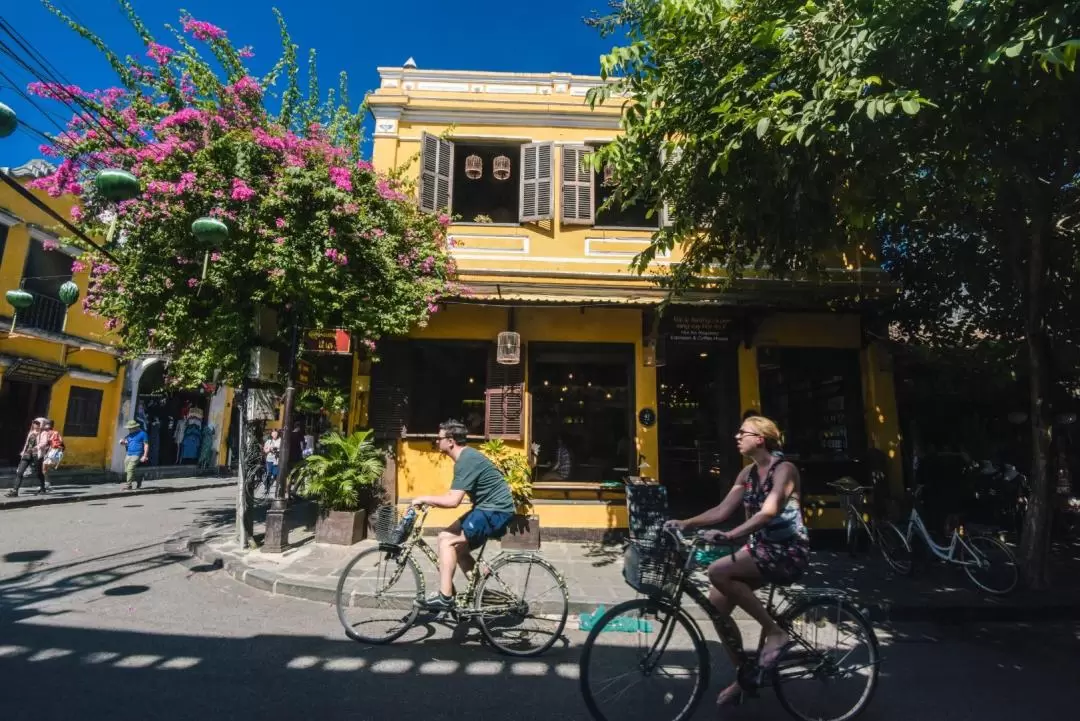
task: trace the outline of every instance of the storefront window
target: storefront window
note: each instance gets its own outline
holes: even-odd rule
[[[407,430],[409,434],[436,434],[440,423],[452,418],[460,420],[466,424],[470,435],[482,436],[485,432],[485,392],[491,343],[422,341],[408,343],[408,358],[412,389],[409,394]]]
[[[633,370],[633,347],[617,344],[575,344],[531,343],[529,383],[532,401],[532,438],[540,447],[536,477],[537,481],[619,481],[634,468]]]
[[[863,457],[866,446],[858,351],[842,349],[762,348],[758,352],[761,394],[764,414],[777,422],[785,436],[784,452],[790,459],[798,461],[849,461]]]

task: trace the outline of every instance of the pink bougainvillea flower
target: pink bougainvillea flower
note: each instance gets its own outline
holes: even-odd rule
[[[210,260],[214,262],[218,262],[222,260],[222,255],[218,252],[213,252],[210,256]]]
[[[232,182],[232,187],[231,198],[234,200],[244,202],[249,200],[255,196],[255,191],[248,186],[242,178],[234,178]]]
[[[255,54],[251,45],[240,48],[237,52],[238,56],[242,58],[252,58]]]
[[[83,218],[83,210],[81,206],[76,205],[71,207],[70,215],[73,221],[80,222]]]
[[[341,167],[330,167],[329,174],[331,179],[337,187],[344,191],[351,192],[353,188],[349,171],[345,168]]]
[[[51,239],[47,239],[42,242],[42,246],[44,250],[49,251],[53,251],[59,248],[60,244],[56,241]]]
[[[175,50],[166,46],[151,42],[148,47],[146,55],[154,60],[160,65],[164,65],[168,63],[170,57],[175,54]]]
[[[172,280],[168,278],[167,277],[164,281],[164,286],[167,290],[172,288],[174,284]]]
[[[437,219],[439,224],[444,227],[449,226],[451,218],[446,214],[439,214]]]
[[[275,244],[280,246],[285,244],[286,240],[284,237],[278,237],[273,240]]]
[[[275,226],[279,229],[286,228],[286,223],[285,218],[279,217],[275,219]]]
[[[72,262],[71,268],[71,272],[74,274],[81,273],[87,270],[88,265],[78,260]]]
[[[187,283],[188,287],[192,287],[192,288],[198,285],[199,281],[197,278],[192,277],[187,280]]]
[[[198,40],[206,41],[224,38],[226,35],[226,31],[208,22],[197,20],[189,16],[182,18],[181,23],[184,31],[190,33]]]
[[[358,169],[362,171],[373,171],[374,169],[373,165],[369,162],[365,160],[358,160],[357,165]]]

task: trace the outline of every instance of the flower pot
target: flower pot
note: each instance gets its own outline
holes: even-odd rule
[[[516,513],[502,540],[502,548],[513,550],[540,550],[540,528],[539,517],[535,515],[524,516]]]
[[[352,545],[367,537],[366,510],[358,511],[331,511],[321,513],[316,521],[315,536],[315,542],[339,545]]]

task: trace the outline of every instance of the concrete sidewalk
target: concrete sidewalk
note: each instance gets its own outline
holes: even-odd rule
[[[796,589],[825,588],[844,591],[876,621],[928,621],[952,623],[978,621],[1035,621],[1080,618],[1080,553],[1075,549],[1063,549],[1054,557],[1055,588],[1049,592],[1031,592],[1021,587],[1005,598],[990,596],[976,591],[961,569],[919,564],[914,578],[895,576],[878,556],[850,558],[846,553],[815,549],[810,570]],[[231,529],[202,530],[196,535],[181,534],[172,542],[173,551],[192,553],[205,563],[219,565],[231,578],[266,592],[333,604],[337,580],[346,563],[374,541],[365,541],[348,548],[314,543],[311,527],[298,527],[290,531],[290,547],[283,554],[265,554],[258,550],[244,551],[233,539]],[[562,573],[568,585],[572,614],[594,611],[600,604],[608,607],[637,595],[622,579],[622,545],[544,542],[540,553]],[[426,559],[419,558],[428,590],[435,586],[437,575]],[[499,543],[492,541],[484,553],[490,561],[499,551]],[[694,607],[691,615],[703,615]],[[699,584],[706,581],[698,574]]]
[[[190,491],[216,487],[235,486],[236,478],[206,475],[171,478],[156,480],[143,480],[141,489],[125,490],[123,483],[62,483],[52,484],[49,493],[37,495],[37,479],[27,479],[18,497],[7,497],[7,489],[0,489],[0,511],[18,508],[98,500],[118,497]]]

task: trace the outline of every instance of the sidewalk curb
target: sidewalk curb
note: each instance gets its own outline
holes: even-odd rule
[[[976,622],[1031,622],[1080,619],[1080,604],[1058,604],[1042,606],[946,606],[863,604],[855,600],[856,604],[867,614],[870,621],[876,625],[900,622],[930,622],[951,625]],[[251,568],[240,560],[231,558],[226,560],[224,556],[211,548],[206,539],[185,538],[184,545],[186,552],[203,562],[221,569],[234,580],[266,593],[291,597],[331,605],[335,603],[336,587],[286,579],[266,571]],[[584,601],[571,599],[569,603],[570,614],[593,613],[600,604],[609,608],[624,600],[632,599],[628,592],[627,598],[616,601]],[[699,622],[709,620],[695,603],[685,606],[690,616]],[[737,609],[734,617],[738,620],[747,620],[751,618]]]
[[[170,486],[137,489],[129,491],[120,489],[113,491],[96,492],[75,496],[57,496],[43,495],[25,498],[21,497],[7,501],[0,502],[0,512],[11,509],[102,500],[143,495],[186,492],[231,486],[235,486],[236,478],[224,480],[210,481],[182,487]]]

